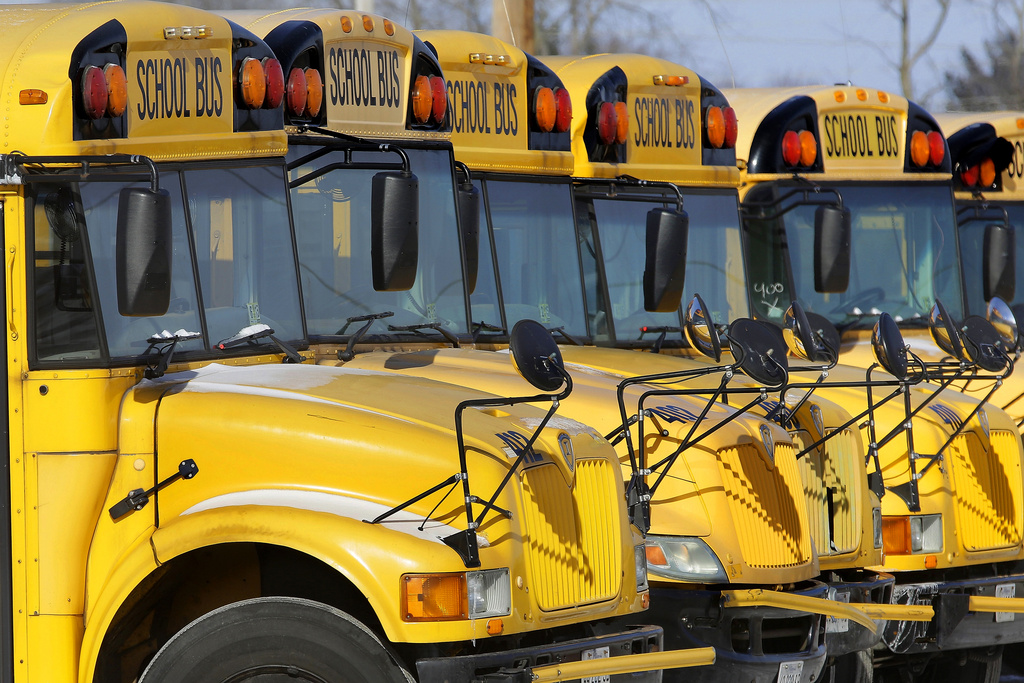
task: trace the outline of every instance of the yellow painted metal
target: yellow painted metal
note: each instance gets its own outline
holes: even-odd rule
[[[972,595],[969,599],[969,610],[975,612],[993,612],[1016,613],[1024,613],[1024,598],[1006,598],[986,596]]]
[[[873,633],[877,633],[879,627],[872,618],[852,604],[812,597],[762,589],[731,589],[723,591],[726,607],[749,607],[764,606],[820,614],[840,619],[849,619],[865,627]]]
[[[921,605],[905,605],[870,603],[851,603],[851,606],[857,609],[873,619],[895,621],[913,621],[926,622],[931,621],[934,616],[934,611],[931,606]]]
[[[533,683],[555,683],[561,681],[570,681],[593,676],[622,674],[678,668],[713,665],[716,660],[716,653],[713,647],[689,649],[654,653],[630,655],[600,659],[559,663],[531,669]]]

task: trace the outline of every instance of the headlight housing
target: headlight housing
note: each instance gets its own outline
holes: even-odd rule
[[[880,508],[872,508],[873,538],[874,548],[880,548],[883,546],[882,517]]]
[[[411,622],[464,620],[505,616],[511,614],[511,587],[508,568],[440,574],[409,574],[402,577],[402,600],[403,620]]]
[[[697,537],[652,536],[646,538],[646,556],[648,571],[653,575],[673,579],[706,583],[727,583],[727,576],[724,567],[706,543]]]
[[[646,551],[646,545],[642,545],[634,547],[635,555],[636,584],[638,593],[649,589],[648,574],[648,569]]]
[[[935,515],[888,516],[882,518],[882,524],[884,551],[887,555],[903,555],[933,553],[941,552],[943,543],[942,516],[936,513]]]

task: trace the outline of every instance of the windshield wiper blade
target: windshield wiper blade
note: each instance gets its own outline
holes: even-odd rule
[[[583,342],[572,336],[565,331],[564,326],[558,326],[560,327],[548,328],[548,330],[553,336],[557,334],[562,336],[569,343],[576,346],[584,346]]]
[[[471,330],[474,343],[478,340],[481,332],[488,332],[508,335],[506,328],[500,326],[492,325],[482,320],[479,322],[471,322]]]
[[[414,332],[422,335],[422,330],[430,329],[438,333],[455,348],[460,348],[460,342],[456,336],[444,328],[440,322],[432,322],[430,323],[423,323],[401,326],[388,325],[388,331],[407,332]]]
[[[679,333],[682,337],[684,334],[684,328],[676,326],[644,326],[640,328],[640,336],[638,339],[642,340],[645,334],[652,333],[659,333],[652,347],[652,353],[659,353],[668,333]]]
[[[180,329],[173,334],[165,330],[161,333],[151,336],[146,340],[149,345],[145,353],[153,349],[157,350],[158,355],[156,363],[147,366],[143,375],[148,379],[155,379],[163,376],[166,372],[178,342],[196,339],[202,336],[200,332],[190,332]]]
[[[222,350],[248,343],[252,343],[263,338],[269,338],[285,355],[283,362],[301,363],[305,360],[295,349],[275,336],[274,329],[265,324],[261,323],[244,328],[234,335],[216,344],[215,348]]]
[[[347,318],[345,324],[336,332],[334,336],[342,336],[350,324],[357,322],[364,322],[365,324],[354,333],[350,335],[345,349],[339,350],[337,354],[339,359],[343,361],[351,361],[354,357],[354,347],[365,335],[376,320],[394,316],[394,312],[390,311],[378,312],[359,316],[354,316]]]

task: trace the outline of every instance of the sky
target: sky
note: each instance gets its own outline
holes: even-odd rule
[[[882,9],[879,0],[669,0],[648,0],[650,6],[672,17],[668,24],[683,27],[690,63],[683,63],[721,87],[731,87],[733,76],[737,86],[753,87],[795,84],[851,82],[856,85],[900,93],[899,75],[893,63],[899,58],[899,29],[897,20]],[[961,48],[966,46],[976,57],[984,59],[984,41],[994,34],[997,19],[986,0],[954,0],[938,40],[913,70],[914,86],[918,95],[941,88],[945,71],[962,71]],[[910,0],[912,44],[915,48],[930,29],[939,13],[935,0]],[[936,92],[924,103],[935,112],[946,110],[948,98],[945,92]],[[710,17],[709,4],[715,15],[718,32]]]

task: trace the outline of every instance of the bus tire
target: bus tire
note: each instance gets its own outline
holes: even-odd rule
[[[409,683],[412,679],[373,632],[346,613],[321,603],[289,597],[262,597],[234,603],[215,610],[195,620],[172,637],[156,654],[140,678],[141,683],[221,683],[228,681],[240,683],[258,675],[278,674],[290,681],[372,683]]]
[[[832,683],[872,683],[874,676],[872,651],[862,650],[837,657],[830,667],[828,680]]]
[[[998,683],[1001,675],[1003,651],[1002,645],[985,648],[975,648],[965,651],[951,653],[945,657],[939,657],[931,662],[929,680],[938,683]]]

